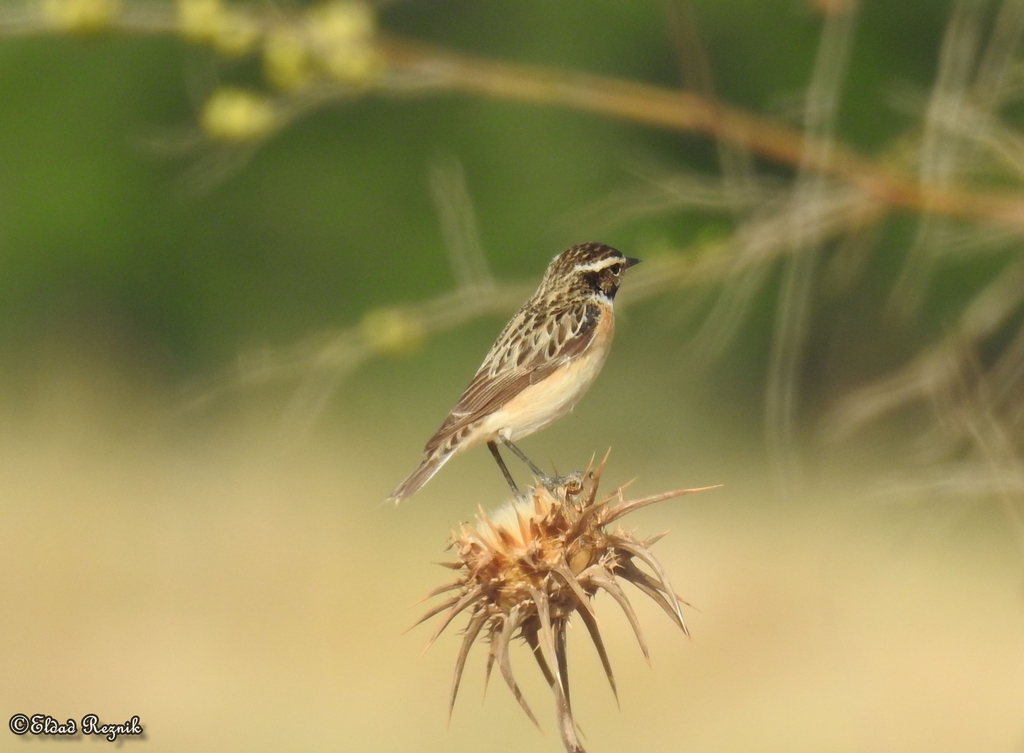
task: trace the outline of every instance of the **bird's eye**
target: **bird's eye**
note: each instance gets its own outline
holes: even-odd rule
[[[621,274],[624,268],[624,265],[620,263],[616,263],[609,268],[612,273],[617,276]]]

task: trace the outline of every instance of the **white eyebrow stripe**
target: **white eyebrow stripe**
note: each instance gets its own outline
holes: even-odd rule
[[[599,271],[618,264],[623,264],[624,260],[611,257],[610,258],[602,259],[583,265],[577,265],[575,269],[582,272],[589,271]]]

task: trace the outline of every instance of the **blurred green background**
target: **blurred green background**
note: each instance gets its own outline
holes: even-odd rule
[[[451,527],[502,501],[504,484],[483,449],[453,460],[421,493],[398,509],[382,506],[469,379],[508,314],[485,316],[437,335],[400,357],[369,360],[345,378],[305,432],[288,426],[288,406],[299,380],[247,386],[236,377],[238,361],[357,325],[368,310],[429,300],[452,290],[455,280],[429,184],[432,168],[460,163],[487,259],[498,280],[533,285],[552,256],[575,241],[600,240],[647,260],[732,231],[727,212],[667,211],[595,227],[593,208],[636,180],[637,165],[716,175],[719,161],[712,141],[569,110],[448,93],[376,94],[315,109],[240,161],[228,148],[189,143],[205,97],[218,83],[262,87],[258,61],[229,61],[168,35],[0,35],[0,667],[0,711],[117,721],[140,715],[147,750],[559,751],[547,690],[522,651],[512,659],[546,734],[534,731],[503,686],[493,688],[481,709],[482,654],[473,654],[451,728],[444,725],[455,632],[420,656],[430,627],[402,634],[423,608],[410,605],[446,578],[438,562]],[[717,359],[689,347],[721,283],[674,291],[620,311],[616,346],[598,383],[571,416],[522,445],[530,455],[569,470],[612,447],[608,488],[635,478],[634,493],[723,482],[724,489],[646,509],[627,524],[644,534],[673,530],[655,549],[682,595],[695,605],[687,641],[652,606],[637,604],[652,645],[653,668],[645,667],[625,621],[599,598],[596,606],[620,682],[621,712],[603,686],[597,659],[582,640],[572,651],[576,712],[590,750],[1020,751],[1024,745],[1024,609],[1019,552],[998,505],[894,504],[867,493],[905,461],[907,437],[924,418],[912,413],[836,444],[822,440],[820,416],[846,393],[904,363],[946,328],[1008,258],[990,255],[937,274],[919,315],[894,326],[884,309],[920,218],[899,212],[884,222],[854,284],[816,299],[799,394],[803,483],[782,493],[774,484],[764,445],[764,393],[779,276],[775,270]],[[681,69],[663,3],[404,1],[380,9],[381,30],[484,56],[678,87]],[[720,98],[777,120],[797,120],[819,46],[824,4],[696,0],[691,5]],[[892,91],[929,93],[953,2],[864,3],[860,10],[835,131],[840,140],[873,154],[913,128],[918,115],[890,104]],[[60,741],[19,738],[3,730],[0,750],[58,748]],[[785,180],[792,170],[758,161],[760,172]],[[991,32],[997,3],[980,15]]]

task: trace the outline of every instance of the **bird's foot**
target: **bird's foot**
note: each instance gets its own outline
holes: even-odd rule
[[[577,494],[582,490],[584,479],[586,474],[582,471],[574,471],[564,475],[551,476],[541,473],[536,476],[536,481],[551,493],[564,489],[567,495],[573,495]]]

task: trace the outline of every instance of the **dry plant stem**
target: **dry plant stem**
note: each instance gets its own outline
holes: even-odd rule
[[[236,368],[211,381],[190,387],[183,401],[182,411],[198,410],[221,396],[246,387],[298,379],[299,385],[285,413],[284,425],[295,433],[311,426],[344,377],[372,358],[389,354],[366,342],[361,324],[344,330],[324,333],[284,349],[268,348],[239,359]],[[636,269],[631,284],[618,295],[617,304],[625,308],[673,291],[715,282],[743,271],[766,266],[794,251],[788,231],[792,219],[787,214],[749,223],[746,229],[729,239],[648,259]],[[400,307],[402,318],[424,338],[490,314],[506,314],[514,310],[533,288],[524,284],[490,283],[457,289],[420,303]],[[820,217],[803,217],[803,221],[820,222],[819,234],[826,239],[874,225],[885,217],[885,206],[863,200],[855,190],[846,189],[823,209]]]
[[[895,498],[957,496],[968,499],[973,506],[988,497],[999,505],[1024,553],[1024,521],[1021,504],[1024,473],[1024,433],[1020,432],[1021,394],[1024,384],[1024,332],[1019,325],[1024,299],[1024,261],[1010,263],[974,299],[956,324],[937,342],[900,369],[849,395],[836,409],[828,427],[833,438],[841,438],[871,422],[916,403],[930,412],[930,425],[915,441],[919,452],[932,467],[918,474],[917,480],[896,485],[887,496]],[[993,356],[993,343],[1010,336],[1009,341]]]
[[[948,187],[937,189],[901,175],[883,165],[833,141],[826,149],[800,130],[695,93],[599,76],[568,72],[552,68],[499,61],[464,54],[390,35],[382,35],[377,44],[389,71],[380,83],[381,89],[406,91],[446,89],[510,100],[562,106],[634,122],[680,131],[702,133],[784,165],[824,172],[858,188],[872,200],[911,211],[1024,225],[1024,199],[1014,195]],[[106,27],[110,31],[134,35],[176,35],[179,31],[172,3],[154,2],[129,4],[122,13],[110,19]],[[46,24],[39,15],[24,9],[9,9],[0,15],[0,37],[36,36],[63,32]],[[276,12],[262,14],[253,9],[252,20],[263,32],[289,22]],[[807,160],[807,154],[831,154],[820,164]],[[354,95],[351,86],[339,88],[339,96],[349,99]]]
[[[778,488],[783,495],[802,484],[803,470],[796,439],[801,371],[809,328],[818,266],[824,240],[820,224],[801,222],[795,218],[788,231],[795,251],[783,263],[765,390],[765,432],[766,448]],[[845,78],[856,25],[858,2],[852,0],[843,14],[828,14],[822,29],[811,81],[807,90],[803,121],[807,136],[791,198],[792,205],[809,214],[821,214],[829,193],[828,166],[831,160],[842,85]]]
[[[1024,225],[1024,199],[1013,195],[953,189],[932,190],[913,179],[902,176],[838,143],[810,145],[811,137],[799,130],[694,93],[593,75],[566,72],[538,66],[494,61],[444,50],[408,40],[386,37],[381,45],[392,68],[422,77],[435,87],[540,104],[553,104],[674,130],[698,132],[747,149],[764,158],[794,167],[800,165],[809,171],[822,171],[855,186],[875,201],[912,211]],[[830,155],[820,161],[812,155]]]

